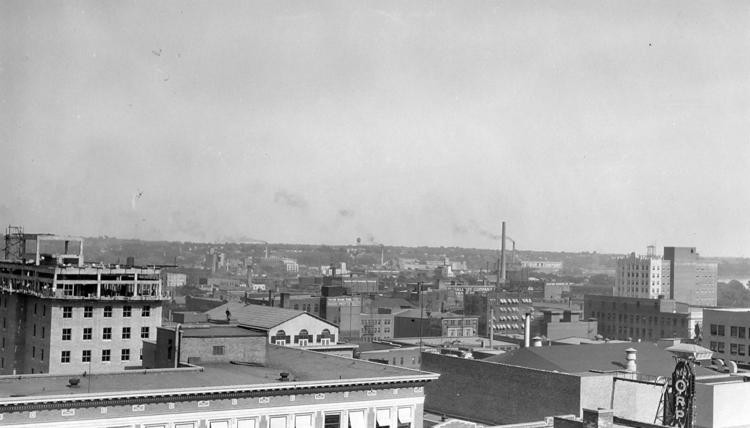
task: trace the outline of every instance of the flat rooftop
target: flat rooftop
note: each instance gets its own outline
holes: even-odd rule
[[[186,338],[193,337],[265,337],[266,333],[255,330],[252,330],[235,326],[225,325],[187,325],[183,324],[181,329],[182,331],[182,336]]]
[[[156,391],[263,385],[276,387],[281,385],[286,386],[309,382],[337,382],[360,379],[409,378],[422,377],[433,378],[435,374],[396,366],[373,363],[367,361],[336,356],[305,350],[269,345],[268,352],[268,362],[265,366],[249,363],[225,363],[205,364],[200,367],[175,369],[135,370],[116,373],[79,376],[80,382],[78,387],[68,387],[69,379],[76,376],[35,375],[13,376],[0,376],[0,402],[18,401],[51,396],[70,396],[101,393],[106,394],[124,393],[130,391]],[[280,381],[280,372],[289,373],[289,381]]]

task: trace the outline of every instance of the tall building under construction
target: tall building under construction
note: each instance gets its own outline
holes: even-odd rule
[[[5,237],[5,257],[0,263],[0,374],[44,373],[57,374],[75,374],[113,372],[140,366],[144,340],[155,339],[156,328],[161,325],[162,301],[167,297],[163,292],[158,268],[83,263],[83,238],[45,234],[26,234],[19,228],[9,227]]]

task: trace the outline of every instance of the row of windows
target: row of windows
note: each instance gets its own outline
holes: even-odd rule
[[[93,328],[86,327],[82,329],[82,340],[92,340],[93,332]],[[104,327],[102,330],[102,340],[112,340],[112,327]],[[67,341],[72,340],[72,328],[62,328],[62,340]],[[121,333],[121,339],[131,339],[131,327],[123,327]],[[148,339],[150,335],[150,327],[141,327],[141,338]]]
[[[101,362],[110,362],[112,358],[112,349],[103,349],[100,354]],[[92,361],[92,350],[81,350],[81,362],[87,363]],[[71,363],[71,350],[62,350],[61,353],[61,363]],[[131,350],[126,348],[127,349],[121,349],[120,354],[120,361],[129,361],[131,358]],[[142,359],[142,352],[139,358]]]
[[[730,337],[743,339],[747,337],[750,338],[750,329],[743,326],[730,326]],[[710,334],[713,336],[725,336],[725,325],[710,324]]]
[[[83,318],[92,318],[93,316],[94,306],[85,306],[83,312]],[[73,310],[73,306],[63,306],[63,318],[72,318]],[[132,317],[132,306],[122,306],[122,317]],[[112,306],[105,306],[103,309],[103,317],[113,317],[113,310]],[[141,309],[141,317],[149,317],[151,312],[150,306],[143,306]]]
[[[312,304],[314,305],[308,304],[302,304],[301,306],[303,311],[308,312],[318,313],[319,309],[319,305],[317,304]],[[298,304],[294,304],[293,307],[294,310],[300,310],[300,305]]]
[[[596,318],[600,320],[610,320],[614,321],[615,319],[619,322],[640,323],[647,325],[678,326],[678,321],[676,317],[665,317],[627,314],[619,313],[615,314],[610,312],[607,313],[591,311],[591,318]],[[682,318],[679,323],[683,327],[687,326],[687,318]]]
[[[144,428],[167,428],[171,425],[175,428],[196,428],[201,425],[210,428],[258,428],[259,424],[256,417],[229,419],[218,419],[206,421],[184,421],[171,423],[162,423],[146,424]],[[390,408],[376,409],[375,414],[374,428],[411,428],[413,424],[413,412],[411,407],[399,407],[393,415]],[[366,409],[348,411],[345,415],[341,412],[325,412],[323,420],[323,428],[372,428],[367,424]],[[268,420],[268,428],[310,428],[318,425],[313,423],[313,414],[304,414],[271,416]]]

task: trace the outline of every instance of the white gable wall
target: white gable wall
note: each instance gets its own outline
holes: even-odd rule
[[[320,320],[308,314],[302,314],[269,330],[269,342],[274,344],[278,337],[277,334],[279,330],[283,330],[287,339],[286,346],[302,346],[299,342],[295,343],[295,337],[300,335],[301,330],[306,330],[311,337],[308,340],[308,346],[323,345],[318,340],[318,336],[322,334],[324,329],[328,329],[332,336],[330,342],[331,346],[339,341],[339,329],[335,326],[329,323]]]

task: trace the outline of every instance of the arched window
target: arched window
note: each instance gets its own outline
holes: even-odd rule
[[[329,329],[324,329],[320,332],[322,333],[318,335],[317,336],[316,342],[326,345],[333,343],[335,343],[335,336],[331,333]]]
[[[278,330],[272,339],[272,343],[279,345],[285,345],[289,343],[289,336],[287,336],[285,331],[283,330]]]
[[[299,336],[309,336],[309,334],[307,330],[306,329],[302,329],[301,331],[300,329]]]

